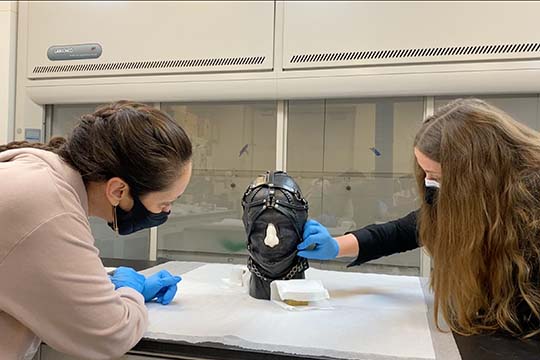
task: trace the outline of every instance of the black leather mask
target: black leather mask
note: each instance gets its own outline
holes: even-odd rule
[[[116,221],[118,228],[118,233],[121,235],[126,235],[145,229],[160,225],[166,222],[170,213],[170,212],[153,213],[146,209],[146,208],[137,196],[133,196],[134,204],[131,210],[125,211],[119,206],[116,207]],[[107,223],[114,231],[115,229],[115,223]]]
[[[244,210],[243,219],[247,237],[247,247],[250,254],[248,261],[248,267],[252,274],[250,282],[250,296],[263,299],[270,299],[270,282],[274,280],[304,278],[304,272],[309,266],[307,260],[297,256],[297,246],[302,240],[303,228],[308,216],[308,203],[303,197],[298,186],[287,173],[280,171],[272,171],[258,177],[248,188],[244,194],[242,204]]]

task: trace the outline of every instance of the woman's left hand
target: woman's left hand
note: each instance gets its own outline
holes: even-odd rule
[[[174,276],[165,270],[162,270],[157,273],[145,279],[144,287],[142,293],[147,303],[155,298],[157,302],[165,305],[169,304],[174,298],[177,291],[177,283],[181,281],[181,276]]]

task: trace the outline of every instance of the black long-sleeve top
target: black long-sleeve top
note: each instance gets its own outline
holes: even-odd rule
[[[413,211],[404,217],[382,224],[373,224],[351,232],[357,239],[359,246],[359,253],[357,259],[348,266],[359,265],[371,260],[390,255],[418,248],[419,246],[417,231],[417,211]]]
[[[360,265],[368,261],[393,254],[415,249],[419,247],[417,227],[417,215],[418,209],[399,219],[382,224],[373,224],[351,232],[357,239],[359,246],[359,253],[357,258],[347,266]],[[516,298],[517,308],[517,312],[521,318],[520,320],[526,330],[536,329],[540,327],[540,319],[532,315],[532,311],[525,301],[520,297]],[[532,281],[538,283],[540,280],[539,272],[536,271]]]

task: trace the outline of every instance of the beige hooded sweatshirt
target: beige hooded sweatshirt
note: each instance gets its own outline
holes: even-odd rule
[[[0,152],[0,359],[23,359],[38,337],[56,350],[78,357],[90,359],[106,359],[119,357],[139,341],[147,327],[147,312],[142,294],[126,286],[115,291],[99,258],[98,250],[95,246],[88,220],[88,202],[86,190],[80,174],[66,164],[54,153],[38,149],[24,148]]]

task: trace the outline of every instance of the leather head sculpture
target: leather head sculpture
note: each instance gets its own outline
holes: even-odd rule
[[[243,211],[243,220],[247,237],[247,248],[250,254],[248,261],[248,268],[251,272],[250,287],[250,296],[260,299],[270,299],[270,283],[274,280],[301,279],[305,277],[304,272],[309,266],[307,260],[297,256],[297,246],[302,240],[303,228],[308,216],[308,203],[303,197],[297,183],[284,171],[271,171],[256,178],[245,192],[242,201]]]

